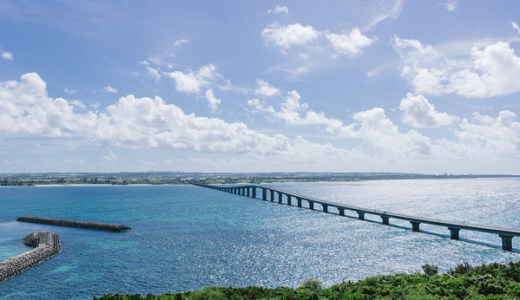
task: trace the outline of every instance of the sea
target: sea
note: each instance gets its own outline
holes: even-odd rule
[[[410,223],[391,219],[389,226],[382,225],[380,217],[366,215],[366,221],[357,220],[357,215],[346,212],[347,216],[341,216],[331,207],[328,213],[322,213],[320,205],[315,205],[315,210],[255,199],[191,185],[138,185],[116,186],[91,185],[73,186],[0,187],[0,262],[31,249],[22,243],[22,238],[35,231],[52,231],[60,236],[62,249],[59,254],[0,283],[0,299],[87,299],[104,294],[157,294],[196,290],[208,286],[232,286],[297,287],[308,278],[319,279],[325,287],[380,274],[420,273],[424,264],[436,265],[444,272],[465,261],[473,265],[520,261],[520,238],[513,238],[513,251],[501,250],[501,240],[497,235],[461,230],[459,241],[449,239],[449,229],[421,224],[421,232],[412,232]],[[342,182],[270,183],[264,185],[324,200],[372,209],[464,223],[520,229],[520,178],[491,178],[482,179],[381,180],[377,181]],[[19,216],[37,216],[129,225],[132,231],[120,233],[17,222]]]

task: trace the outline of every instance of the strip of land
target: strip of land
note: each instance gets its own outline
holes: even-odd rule
[[[122,172],[120,173],[22,173],[0,174],[0,186],[27,186],[50,185],[120,185],[143,184],[187,184],[194,183],[217,184],[258,183],[289,182],[347,181],[388,180],[417,179],[457,179],[482,178],[520,177],[519,175],[498,174],[494,175],[484,174],[450,174],[446,173],[438,174],[394,173],[374,172],[370,173],[364,172],[339,172],[335,173],[325,172],[281,172],[259,173],[201,173],[193,172],[189,173],[179,172]]]

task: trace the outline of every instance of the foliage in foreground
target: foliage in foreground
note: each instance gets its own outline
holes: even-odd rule
[[[93,300],[140,300],[145,299],[170,300],[218,300],[222,299],[239,300],[262,299],[297,300],[342,299],[369,300],[392,300],[397,299],[410,300],[421,299],[425,300],[444,299],[485,299],[489,300],[508,299],[520,299],[520,262],[509,262],[508,265],[496,263],[474,267],[465,262],[441,275],[437,275],[438,267],[424,264],[423,269],[426,274],[413,274],[379,275],[355,282],[344,282],[324,289],[319,281],[311,278],[304,281],[300,287],[295,289],[287,287],[267,288],[253,286],[244,288],[234,287],[207,287],[201,290],[172,294],[168,293],[157,296],[150,294],[143,296],[139,294],[131,295],[109,295],[105,294],[100,297],[94,297]]]

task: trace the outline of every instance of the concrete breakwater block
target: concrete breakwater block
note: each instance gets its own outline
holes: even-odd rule
[[[0,262],[0,282],[1,282],[55,255],[60,252],[60,243],[59,236],[49,231],[39,231],[37,232],[33,232],[23,239],[24,244],[28,246],[32,246],[37,248],[28,251],[4,261]]]
[[[105,231],[122,232],[131,230],[131,228],[125,225],[110,224],[91,222],[80,221],[68,220],[51,218],[28,216],[18,217],[17,221],[34,223],[52,225],[71,227],[89,229]]]

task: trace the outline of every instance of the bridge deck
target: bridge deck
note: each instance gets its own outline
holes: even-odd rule
[[[447,221],[421,217],[412,216],[390,212],[363,208],[359,207],[336,203],[301,195],[275,188],[263,186],[255,185],[218,186],[203,184],[194,184],[198,186],[227,191],[235,189],[247,189],[251,188],[267,190],[283,194],[312,203],[317,203],[329,207],[334,207],[340,210],[345,210],[354,211],[358,213],[376,215],[386,218],[393,218],[417,223],[421,223],[445,227],[457,231],[454,236],[452,232],[452,238],[458,239],[458,230],[467,230],[484,232],[488,233],[497,234],[503,239],[503,248],[507,250],[511,250],[511,239],[515,236],[520,236],[520,230],[504,228],[494,227]]]

